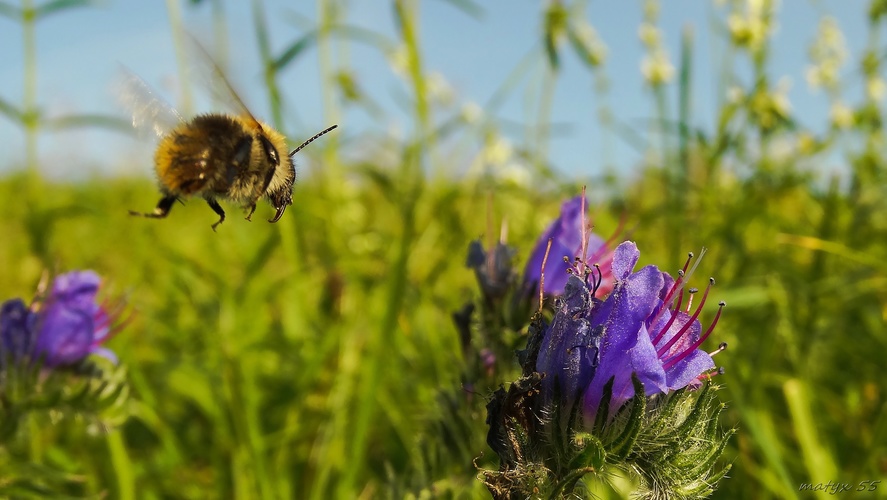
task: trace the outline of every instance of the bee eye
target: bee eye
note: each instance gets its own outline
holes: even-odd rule
[[[267,159],[270,164],[274,166],[278,166],[280,162],[278,152],[266,137],[260,135],[261,141],[260,141]]]

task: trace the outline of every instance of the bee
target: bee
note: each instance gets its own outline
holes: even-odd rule
[[[292,203],[292,195],[296,174],[293,156],[304,147],[338,126],[334,125],[320,132],[286,154],[286,138],[267,124],[256,119],[240,98],[215,62],[195,41],[211,67],[214,78],[238,114],[212,113],[199,115],[189,120],[183,119],[175,110],[153,94],[148,86],[135,75],[125,74],[121,96],[133,115],[133,125],[143,130],[150,130],[160,138],[154,156],[154,165],[162,196],[152,213],[145,213],[129,210],[130,215],[159,219],[167,217],[174,203],[190,197],[202,197],[220,219],[211,226],[214,231],[227,217],[218,200],[226,200],[242,205],[248,212],[245,220],[250,220],[260,198],[266,198],[276,212],[269,222],[276,223]]]

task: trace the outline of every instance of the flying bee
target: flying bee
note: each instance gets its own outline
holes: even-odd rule
[[[276,212],[269,222],[276,223],[291,203],[296,174],[293,156],[308,144],[337,127],[333,125],[315,135],[286,155],[286,137],[266,124],[256,119],[233,89],[219,67],[199,44],[195,43],[211,66],[214,78],[229,101],[237,110],[237,114],[209,113],[185,120],[172,108],[156,96],[141,79],[131,74],[125,75],[121,96],[133,114],[133,125],[144,130],[150,130],[160,138],[154,157],[154,164],[162,195],[153,212],[143,213],[130,210],[131,215],[161,219],[168,215],[174,203],[188,197],[202,197],[220,219],[212,225],[213,230],[226,219],[225,213],[218,201],[225,200],[237,203],[249,210],[245,220],[250,220],[260,199],[265,196]]]

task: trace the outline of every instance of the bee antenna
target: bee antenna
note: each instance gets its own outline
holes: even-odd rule
[[[298,147],[289,153],[290,158],[296,154],[296,153],[312,142],[320,137],[338,127],[334,125],[318,133],[314,136],[304,142]]]

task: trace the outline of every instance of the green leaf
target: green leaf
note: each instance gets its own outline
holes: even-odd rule
[[[476,20],[481,20],[483,16],[484,12],[483,8],[476,3],[470,0],[441,0],[450,4]]]
[[[9,4],[5,2],[0,2],[0,15],[16,21],[20,20],[22,16],[22,12],[19,8]]]
[[[0,113],[1,113],[7,116],[12,120],[20,124],[23,123],[23,116],[22,111],[17,108],[11,103],[1,98],[0,99]]]
[[[567,23],[569,15],[565,7],[558,2],[551,2],[548,9],[545,14],[543,29],[543,37],[544,45],[550,66],[556,71],[559,67],[559,62],[558,45],[559,41],[566,31]]]
[[[305,34],[287,47],[282,53],[281,55],[272,61],[272,67],[275,72],[281,70],[293,61],[307,49],[317,41],[317,31],[315,30]]]
[[[73,8],[86,6],[94,3],[90,0],[55,0],[42,5],[34,9],[34,14],[36,19],[40,19],[47,15],[59,12]]]
[[[110,115],[92,114],[73,114],[45,120],[45,124],[49,129],[60,130],[88,127],[106,128],[107,129],[127,133],[132,133],[133,128],[130,120]]]

